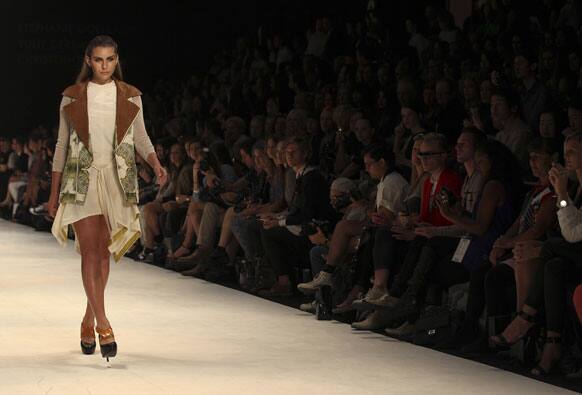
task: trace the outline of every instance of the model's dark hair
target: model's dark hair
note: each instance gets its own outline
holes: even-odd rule
[[[364,156],[369,155],[373,160],[378,161],[384,158],[387,168],[387,173],[394,171],[395,167],[395,158],[394,154],[391,149],[389,149],[386,145],[382,144],[374,144],[364,150]]]
[[[83,82],[89,80],[93,74],[92,70],[87,64],[85,60],[85,56],[91,57],[94,47],[109,47],[113,48],[116,54],[119,54],[118,50],[118,46],[115,40],[111,37],[107,35],[98,35],[91,40],[87,45],[85,49],[82,64],[81,69],[76,79],[76,83]],[[118,58],[117,65],[113,73],[112,78],[118,80],[123,81],[123,77],[121,64]]]

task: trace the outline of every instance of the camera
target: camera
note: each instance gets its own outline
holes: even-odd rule
[[[446,206],[454,206],[456,202],[456,197],[453,192],[448,189],[448,188],[443,186],[440,191],[438,197],[441,203]]]
[[[306,236],[311,236],[317,233],[317,228],[321,229],[322,232],[326,238],[330,237],[333,231],[333,226],[331,222],[326,220],[319,220],[313,219],[312,221],[303,223],[301,226],[301,233]]]

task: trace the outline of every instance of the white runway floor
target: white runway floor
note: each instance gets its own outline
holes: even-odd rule
[[[118,265],[112,260],[110,278],[106,292],[108,315],[118,341],[118,356],[112,359],[109,367],[100,355],[98,345],[95,355],[82,355],[79,345],[79,331],[86,301],[80,277],[80,256],[76,254],[72,241],[62,250],[50,233],[35,232],[30,228],[0,220],[0,394],[165,394],[366,394],[370,393],[421,394],[544,394],[567,391],[491,367],[394,340],[370,332],[356,333],[347,325],[336,322],[320,322],[300,311],[226,288],[125,258]]]

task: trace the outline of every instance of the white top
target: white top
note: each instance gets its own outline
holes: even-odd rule
[[[113,157],[115,126],[116,102],[117,91],[115,83],[112,79],[109,83],[103,84],[99,84],[89,81],[87,88],[88,114],[89,128],[90,137],[89,142],[89,149],[93,154],[93,159],[96,164],[103,164],[111,162]]]
[[[409,193],[409,184],[398,172],[391,172],[384,177],[377,186],[376,201],[376,208],[383,207],[395,214],[402,211],[405,211],[405,204],[404,202]]]
[[[98,114],[102,113],[105,108],[111,108],[111,89],[115,90],[114,95],[116,95],[115,82],[113,81],[104,85],[95,84],[89,81],[88,86],[88,103],[89,129],[92,129],[91,114],[95,116],[93,123],[97,118],[101,118]],[[52,171],[63,172],[65,166],[67,151],[69,140],[69,127],[67,118],[63,108],[73,101],[71,97],[63,96],[60,106],[60,115],[58,137],[55,148]],[[140,156],[145,159],[152,153],[156,153],[153,145],[146,131],[143,113],[142,101],[140,95],[129,99],[141,109],[133,124],[133,138],[135,149]],[[111,126],[111,118],[107,121],[96,121],[102,127],[110,126],[111,133],[99,133],[104,137],[114,138],[115,126],[116,102],[113,102],[113,109],[110,116],[113,120],[113,126]],[[96,133],[90,130],[89,133],[93,139]],[[90,85],[95,92],[90,94],[89,89]],[[92,109],[92,106],[98,104],[99,109]],[[97,144],[93,144],[89,140],[89,145],[97,146]],[[113,146],[108,144],[102,144],[106,147]],[[89,95],[93,96],[93,100],[89,98]],[[107,141],[100,140],[102,143]]]
[[[566,208],[561,208],[557,211],[557,215],[562,235],[567,242],[576,243],[582,241],[582,209],[577,209],[574,205],[570,198],[567,198],[568,204]]]

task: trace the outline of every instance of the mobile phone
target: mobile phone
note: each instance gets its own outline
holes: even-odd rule
[[[443,186],[440,191],[439,196],[441,203],[442,203],[447,206],[453,206],[456,202],[456,197],[452,191],[445,186]]]

